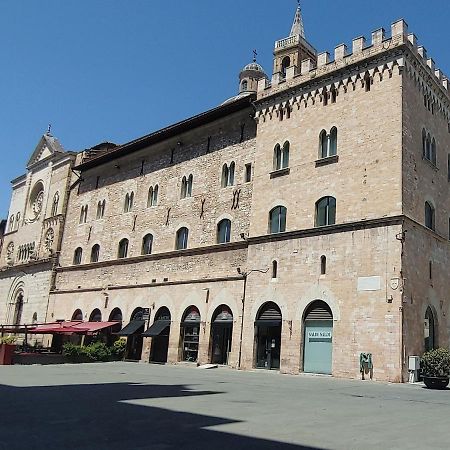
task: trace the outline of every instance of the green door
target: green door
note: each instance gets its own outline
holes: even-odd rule
[[[333,320],[305,320],[305,327],[304,350],[304,372],[322,374],[332,374],[332,348],[333,326]]]

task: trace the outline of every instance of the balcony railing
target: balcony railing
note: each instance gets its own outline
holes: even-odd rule
[[[275,46],[276,49],[278,49],[286,47],[300,43],[299,42],[300,35],[295,35],[287,38],[286,38],[276,41]]]

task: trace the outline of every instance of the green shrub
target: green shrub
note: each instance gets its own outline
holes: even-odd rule
[[[124,356],[126,348],[127,342],[127,340],[123,338],[121,338],[114,342],[113,348],[113,352],[115,356],[121,359]]]
[[[112,349],[102,342],[96,342],[84,347],[86,354],[91,360],[96,361],[108,361],[111,357],[113,352]]]
[[[422,368],[424,376],[435,377],[450,377],[450,351],[444,348],[439,348],[425,353],[421,358]]]
[[[9,345],[15,344],[16,340],[17,339],[13,336],[3,336],[5,337],[0,337],[0,344],[11,344]]]
[[[63,355],[71,359],[73,359],[82,356],[86,356],[85,348],[80,346],[81,345],[76,345],[68,342],[63,345]]]

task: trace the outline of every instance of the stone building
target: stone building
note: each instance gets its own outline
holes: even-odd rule
[[[353,40],[351,53],[343,43],[335,48],[333,60],[327,52],[318,53],[305,37],[301,14],[298,8],[289,36],[274,43],[274,72],[270,80],[255,60],[239,73],[239,94],[216,108],[120,146],[105,143],[78,154],[74,169],[79,181],[71,180],[61,252],[51,285],[48,308],[54,320],[80,318],[86,321],[122,321],[128,343],[127,358],[153,362],[219,363],[242,369],[278,369],[284,373],[323,373],[341,377],[360,377],[360,354],[371,353],[374,379],[399,382],[407,378],[407,357],[434,347],[449,345],[449,302],[447,298],[450,220],[450,206],[447,193],[450,176],[450,122],[448,82],[401,20],[394,23],[388,38],[382,28],[373,32],[369,44],[362,36]]]
[[[12,194],[8,218],[0,254],[1,269],[0,274],[0,324],[7,325],[29,324],[51,320],[52,314],[48,310],[49,293],[53,283],[53,268],[61,247],[61,239],[67,203],[67,194],[69,190],[70,171],[75,159],[75,153],[65,151],[55,137],[48,133],[42,136],[28,162],[25,173],[12,181]]]

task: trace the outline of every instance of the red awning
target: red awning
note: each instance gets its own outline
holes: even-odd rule
[[[39,325],[28,331],[29,333],[38,334],[61,334],[79,332],[83,331],[79,328],[75,328],[75,326],[80,324],[83,322],[75,321],[69,321],[63,322],[50,323]]]
[[[120,325],[120,322],[83,322],[73,326],[74,329],[78,329],[89,334],[92,334],[107,328],[115,326]]]
[[[104,329],[120,324],[120,322],[82,322],[68,321],[66,322],[50,323],[42,325],[39,325],[28,331],[29,333],[38,334],[93,334]]]

